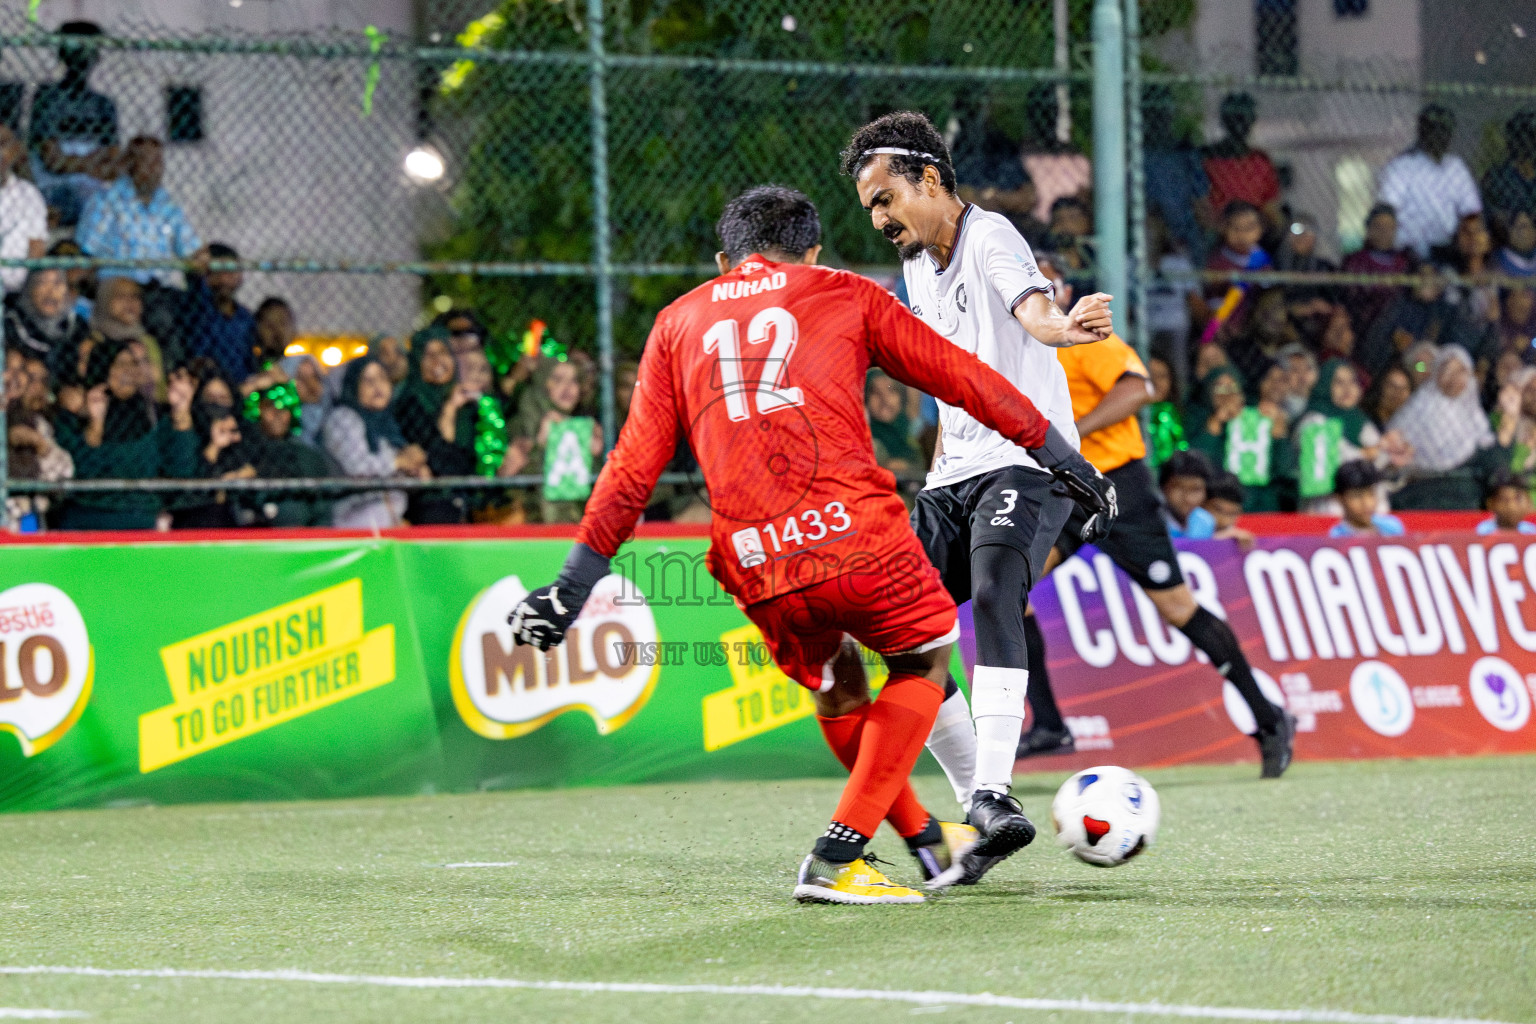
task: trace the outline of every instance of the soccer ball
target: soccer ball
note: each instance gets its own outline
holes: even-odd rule
[[[1052,816],[1059,843],[1084,862],[1103,867],[1118,866],[1140,853],[1154,841],[1160,818],[1160,801],[1155,791],[1147,781],[1135,773],[1119,766],[1099,766],[1080,771],[1062,784],[1052,804]]]

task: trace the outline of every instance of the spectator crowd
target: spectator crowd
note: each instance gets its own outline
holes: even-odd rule
[[[17,529],[144,529],[324,525],[365,528],[428,523],[577,521],[605,450],[593,359],[552,344],[499,345],[474,310],[449,310],[409,338],[375,337],[364,354],[330,370],[297,345],[298,311],[280,295],[246,306],[233,245],[204,240],[165,182],[164,141],[144,134],[121,142],[115,104],[90,86],[95,49],[65,44],[62,80],[35,88],[25,132],[0,125],[0,257],[79,256],[181,264],[80,270],[2,268],[8,475],[13,481],[196,479],[207,486],[177,493],[140,489],[11,495],[10,520]],[[1437,103],[1422,109],[1413,146],[1381,169],[1361,248],[1335,265],[1320,254],[1317,220],[1287,204],[1282,169],[1250,142],[1258,107],[1246,93],[1220,103],[1221,138],[1204,147],[1180,137],[1170,92],[1151,88],[1145,105],[1147,230],[1160,281],[1149,297],[1149,459],[1163,470],[1174,528],[1193,536],[1228,528],[1241,511],[1301,510],[1342,515],[1362,529],[1400,508],[1472,508],[1529,491],[1536,441],[1536,113],[1519,112],[1504,125],[1505,157],[1478,178],[1454,151],[1455,116]],[[1008,216],[1031,243],[1066,307],[1073,287],[1091,287],[1095,263],[1089,158],[1060,139],[1052,92],[1031,105],[1030,137],[1018,144],[992,128],[963,134],[954,154],[963,197]],[[935,402],[876,371],[867,380],[867,407],[877,460],[902,478],[920,479],[938,434]],[[691,486],[660,487],[647,517],[703,521],[708,509]],[[1266,287],[1243,275],[1265,269],[1349,275]],[[626,417],[637,370],[632,362],[615,368],[617,421]],[[351,476],[379,486],[347,491],[302,486],[298,480]],[[464,478],[535,477],[533,488],[464,487]],[[96,34],[94,24],[70,22],[65,37]],[[694,465],[684,446],[670,468],[685,473]]]

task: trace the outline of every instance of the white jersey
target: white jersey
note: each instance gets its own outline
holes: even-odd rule
[[[1054,349],[1031,336],[1013,315],[1014,308],[1036,290],[1053,295],[1053,284],[1039,272],[1028,244],[1005,217],[968,204],[962,216],[949,268],[941,270],[930,253],[905,263],[903,271],[912,312],[950,341],[980,359],[1012,383],[1076,448],[1078,440],[1066,378]],[[964,410],[939,401],[943,452],[927,477],[926,488],[951,484],[1008,466],[1040,468],[1025,450],[979,422]]]

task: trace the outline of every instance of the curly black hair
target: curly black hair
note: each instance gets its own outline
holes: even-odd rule
[[[821,225],[816,207],[805,195],[794,189],[777,185],[759,185],[748,189],[727,203],[715,227],[728,261],[733,265],[753,253],[787,256],[797,260],[820,241]]]
[[[855,178],[866,165],[878,155],[869,151],[880,148],[896,148],[910,150],[923,156],[888,155],[889,169],[916,185],[921,182],[926,166],[934,166],[944,189],[953,196],[957,186],[951,155],[942,135],[925,114],[913,111],[899,111],[884,115],[856,131],[841,154],[840,169],[842,174]]]

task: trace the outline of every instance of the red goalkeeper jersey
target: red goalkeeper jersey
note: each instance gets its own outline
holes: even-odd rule
[[[701,468],[712,519],[708,569],[728,593],[749,604],[877,565],[896,575],[911,575],[913,553],[927,566],[891,474],[876,464],[864,404],[866,373],[873,366],[966,412],[1026,448],[1041,445],[1049,423],[1005,378],[925,325],[887,291],[857,274],[820,267],[772,262],[755,254],[730,272],[682,296],[659,313],[646,344],[628,419],[587,504],[577,539],[610,558],[629,537],[680,437],[687,437]]]

